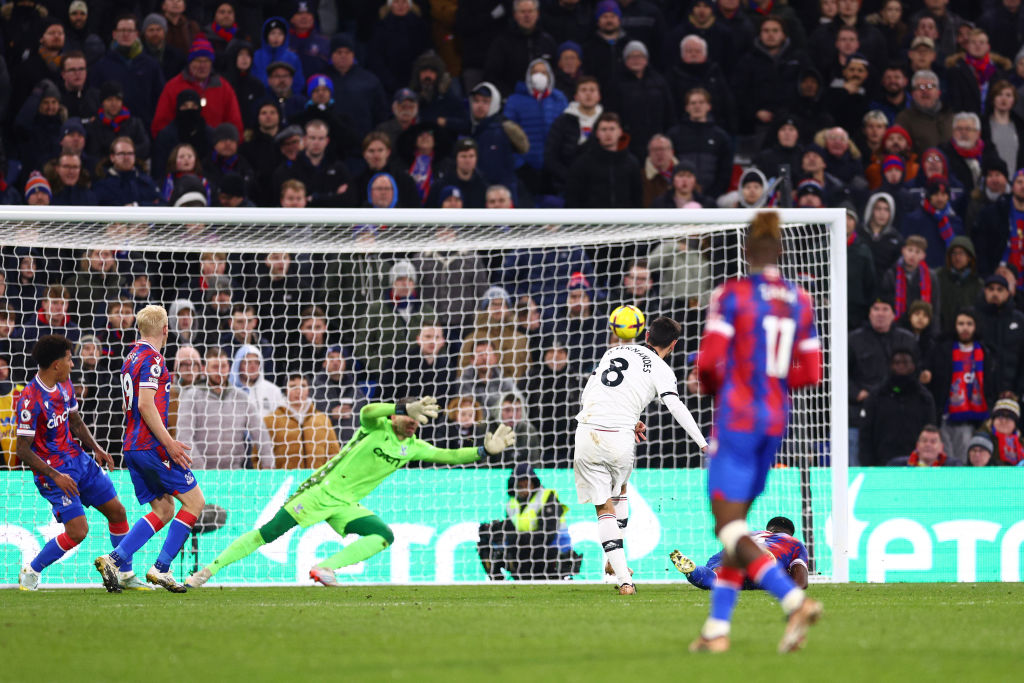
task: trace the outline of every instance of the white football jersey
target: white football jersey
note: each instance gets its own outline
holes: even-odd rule
[[[644,345],[630,344],[612,347],[606,352],[583,390],[581,399],[582,407],[576,418],[579,423],[611,429],[633,429],[643,412],[653,399],[671,395],[679,395],[674,371],[652,350]]]

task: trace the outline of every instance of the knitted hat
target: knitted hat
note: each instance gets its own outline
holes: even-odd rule
[[[40,191],[45,192],[52,200],[52,190],[50,185],[46,178],[38,171],[33,171],[30,175],[25,187],[24,195],[26,200],[34,193]]]
[[[565,51],[574,51],[581,59],[583,53],[582,48],[579,44],[573,41],[565,41],[558,46],[556,54],[559,59]]]
[[[627,58],[634,52],[641,52],[645,57],[649,57],[649,53],[647,48],[642,41],[632,40],[628,42],[623,50],[623,59]]]
[[[186,174],[176,179],[170,199],[173,206],[177,207],[186,206],[207,206],[206,189],[201,179],[197,176],[193,174]]]
[[[151,13],[144,18],[141,29],[143,34],[144,34],[147,28],[152,25],[157,25],[161,26],[166,35],[168,26],[165,18],[161,14],[155,13]]]
[[[1020,406],[1018,402],[1012,398],[1007,397],[1000,399],[996,402],[992,412],[992,417],[1008,417],[1016,421],[1020,419]]]
[[[406,278],[415,282],[417,279],[417,272],[411,261],[407,260],[398,260],[392,267],[389,272],[390,285],[394,285],[398,278]]]
[[[60,140],[70,133],[74,132],[86,137],[86,130],[80,118],[78,117],[73,117],[64,122],[59,135]]]
[[[621,20],[622,13],[618,3],[614,0],[603,0],[596,5],[594,17],[596,21],[598,19],[604,14],[610,12],[616,14]]]
[[[994,453],[994,444],[991,435],[986,432],[976,432],[969,441],[968,446],[968,453],[973,447],[978,447],[982,448],[990,453]]]
[[[1004,276],[996,274],[992,274],[987,277],[984,281],[984,286],[987,287],[994,284],[999,285],[1006,289],[1009,289],[1009,285],[1008,282]]]
[[[987,176],[988,172],[997,171],[1007,178],[1009,177],[1008,168],[1006,163],[1002,158],[995,155],[990,155],[983,160],[982,167],[982,176]]]
[[[501,287],[497,286],[491,286],[484,294],[481,300],[480,308],[484,309],[488,308],[492,300],[499,298],[503,300],[507,306],[511,306],[512,300],[508,291]]]
[[[926,187],[926,196],[930,196],[939,192],[944,192],[949,195],[949,185],[948,181],[945,177],[935,176],[928,180]]]
[[[212,143],[215,144],[223,140],[231,140],[235,142],[239,142],[239,134],[234,124],[228,122],[224,122],[215,127],[212,134]]]
[[[582,272],[577,271],[571,274],[567,286],[567,290],[584,289],[588,291],[591,289],[591,283]]]
[[[76,12],[82,12],[88,15],[88,7],[84,0],[75,0],[70,3],[68,10],[69,15]]]
[[[187,62],[189,63],[198,58],[204,57],[213,60],[215,56],[212,45],[208,39],[203,35],[199,35],[192,42],[187,58]]]
[[[673,176],[682,173],[689,173],[695,176],[697,175],[696,167],[690,160],[683,159],[677,163],[673,170]],[[748,174],[746,172],[743,179],[749,182],[752,181],[760,181],[760,177],[759,174],[753,173]],[[742,183],[741,181],[740,187],[742,187]]]
[[[355,46],[355,42],[351,35],[340,33],[332,37],[330,44],[330,50],[332,54],[339,49],[344,48],[354,52]]]
[[[895,134],[903,137],[908,147],[912,147],[912,139],[908,131],[903,127],[899,125],[891,125],[885,132],[883,136],[883,141],[891,135]]]
[[[315,89],[319,87],[326,87],[330,92],[333,98],[334,92],[334,88],[333,83],[330,78],[322,74],[314,74],[308,78],[306,83],[307,89],[307,96],[311,97]]]
[[[450,185],[443,188],[440,194],[440,203],[444,203],[449,197],[456,197],[461,201],[463,198],[461,190],[456,186]]]
[[[181,109],[181,108],[185,102],[194,102],[196,105],[201,106],[201,99],[199,95],[196,91],[187,88],[179,92],[176,98],[176,109]]]
[[[898,167],[905,172],[906,168],[905,162],[901,157],[894,155],[887,155],[882,162],[882,169],[883,173],[892,167]]]
[[[890,309],[895,309],[894,301],[892,296],[887,294],[883,294],[876,297],[872,304],[884,304],[890,307]]]
[[[297,69],[291,64],[282,60],[275,60],[266,67],[265,71],[268,76],[275,70],[281,68],[287,69],[294,78]]]
[[[123,89],[120,83],[116,81],[105,81],[100,88],[100,100],[101,102],[111,97],[116,97],[122,100],[124,99],[124,94]]]
[[[800,182],[797,187],[797,198],[812,194],[824,199],[824,189],[820,183],[810,177],[801,181]]]
[[[264,23],[262,35],[263,43],[267,43],[267,37],[270,31],[274,29],[280,29],[287,37],[288,33],[288,23],[283,18],[276,16],[269,19]]]
[[[303,134],[303,130],[297,125],[292,124],[286,127],[275,135],[273,140],[274,144],[279,145],[291,138],[297,136],[301,137]]]

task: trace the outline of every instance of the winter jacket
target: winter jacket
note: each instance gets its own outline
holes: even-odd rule
[[[704,193],[712,197],[717,197],[728,191],[733,171],[733,143],[731,137],[713,121],[701,123],[685,120],[667,131],[667,135],[672,142],[675,156],[681,161],[688,161],[695,166],[698,185]]]
[[[392,113],[389,104],[390,98],[386,95],[380,80],[371,72],[358,64],[354,64],[344,75],[332,66],[325,73],[333,81],[335,107],[343,114],[351,119],[355,134],[360,140],[380,123],[388,118]]]
[[[429,364],[416,343],[400,348],[397,354],[391,359],[387,359],[387,368],[382,379],[383,400],[396,401],[405,396],[434,396],[443,406],[447,398],[454,397],[453,386],[456,379],[456,365],[455,358],[448,354],[446,348]]]
[[[898,208],[894,199],[891,194],[884,192],[877,192],[869,198],[863,214],[863,228],[858,231],[860,236],[871,251],[877,276],[877,281],[880,282],[884,275],[900,257],[904,238],[895,227],[898,216]],[[885,199],[891,208],[889,223],[877,235],[869,229],[871,217],[875,202]]]
[[[439,165],[425,205],[430,208],[441,208],[440,194],[446,186],[458,187],[462,195],[463,208],[485,208],[486,190],[490,182],[483,176],[479,169],[475,169],[469,180],[462,180],[457,174],[454,159],[448,159]]]
[[[108,156],[113,142],[117,137],[126,136],[132,139],[137,159],[141,161],[151,158],[151,148],[150,137],[144,122],[134,115],[130,115],[128,119],[122,122],[116,131],[110,126],[103,124],[93,111],[94,118],[85,124],[86,134],[85,152],[97,158],[104,158]]]
[[[316,469],[323,465],[341,449],[331,421],[327,415],[314,407],[312,401],[308,400],[298,412],[289,404],[281,405],[263,419],[272,441],[276,469]]]
[[[89,68],[89,84],[93,87],[98,87],[108,81],[118,82],[124,90],[124,106],[143,122],[152,121],[157,111],[158,103],[165,85],[165,79],[160,63],[142,51],[130,61],[124,56],[116,45],[94,66]]]
[[[429,52],[417,58],[412,67],[412,79],[409,87],[419,95],[419,121],[435,123],[439,118],[445,119],[445,129],[456,134],[466,134],[469,130],[469,116],[462,98],[458,97],[455,91],[457,87],[444,62],[435,54]],[[438,74],[433,97],[429,100],[425,98],[419,75],[424,68],[431,68]]]
[[[981,90],[973,69],[966,61],[964,54],[956,54],[949,57],[946,61],[946,73],[945,86],[943,92],[944,99],[951,110],[955,112],[972,112],[981,116],[983,105]],[[999,80],[1005,79],[1008,72],[1013,71],[1013,65],[1010,60],[1000,55],[990,52],[989,55],[991,64],[995,67],[995,72],[987,82],[989,86]]]
[[[863,389],[870,392],[881,386],[888,374],[889,359],[894,349],[910,349],[917,357],[919,351],[917,343],[912,333],[894,324],[887,333],[879,333],[872,328],[869,322],[864,322],[858,329],[850,333],[848,343],[848,387],[851,412],[850,417],[850,425],[854,427],[859,426],[861,405],[854,400]]]
[[[25,178],[30,170],[41,170],[48,160],[58,157],[60,150],[60,130],[64,123],[61,113],[54,115],[46,115],[39,113],[38,109],[42,98],[40,94],[32,94],[25,101],[15,119],[14,132],[16,154],[10,154],[12,158],[21,160]]]
[[[256,407],[261,417],[268,415],[285,403],[282,390],[272,382],[265,377],[266,361],[262,345],[250,344],[243,344],[237,348],[234,354],[229,376],[229,381],[231,385],[246,394]],[[252,384],[246,384],[240,375],[240,365],[247,355],[255,354],[260,362],[259,378]],[[229,346],[223,342],[221,346]]]
[[[595,30],[585,40],[581,46],[583,50],[583,72],[598,78],[602,93],[611,93],[615,83],[624,77],[626,70],[622,53],[624,48],[633,38],[622,29],[614,39],[610,40],[599,34]]]
[[[549,189],[556,194],[564,194],[569,168],[582,151],[585,144],[593,134],[597,119],[604,110],[600,104],[595,107],[594,114],[586,118],[580,110],[578,102],[572,101],[565,111],[556,118],[550,128],[544,146],[544,169]]]
[[[102,177],[93,184],[93,191],[96,195],[99,204],[107,206],[124,206],[129,205],[150,206],[162,203],[159,191],[154,182],[149,176],[137,170],[118,172],[112,167],[108,167],[106,176]]]
[[[983,277],[993,274],[1001,261],[1006,250],[1010,234],[1010,208],[1012,200],[1011,195],[1005,195],[986,207],[979,214],[976,224],[972,226],[971,237],[975,247],[977,256],[977,271]]]
[[[904,236],[917,235],[923,236],[928,241],[928,248],[926,252],[926,261],[929,267],[934,270],[942,266],[946,259],[946,244],[940,233],[937,219],[926,213],[923,207],[919,207],[913,212],[902,219],[900,231]],[[950,223],[954,236],[966,234],[960,216],[950,213]]]
[[[1024,313],[1014,307],[1014,302],[1012,297],[999,308],[981,299],[977,305],[979,336],[992,350],[998,367],[998,382],[996,386],[996,392],[1011,391],[1019,396],[1024,394]]]
[[[430,34],[427,24],[414,11],[400,17],[389,13],[375,25],[368,49],[367,67],[377,75],[387,92],[392,93],[408,84],[410,80],[412,64],[417,57],[430,48]]]
[[[711,93],[712,114],[720,126],[731,133],[736,133],[738,122],[736,100],[733,91],[721,66],[709,59],[702,63],[695,64],[683,63],[677,57],[674,61],[675,66],[668,72],[667,76],[674,99],[674,111],[677,118],[685,113],[685,96],[690,90],[700,87]],[[678,42],[676,48],[678,54]]]
[[[570,208],[639,208],[643,206],[642,172],[639,164],[627,149],[628,141],[624,136],[617,151],[609,151],[601,148],[595,139],[588,143],[589,149],[579,156],[570,168],[566,191],[566,206]]]
[[[884,466],[893,458],[904,456],[913,451],[921,429],[935,420],[936,410],[933,395],[913,375],[900,381],[890,375],[882,386],[871,394],[865,402],[865,418],[859,434],[860,466]]]
[[[291,65],[295,70],[293,78],[292,90],[297,94],[305,92],[305,77],[302,66],[301,60],[297,54],[289,48],[287,40],[276,48],[271,48],[266,41],[266,37],[268,30],[268,24],[274,19],[287,25],[289,23],[280,17],[270,17],[263,23],[261,47],[257,49],[253,55],[253,61],[251,69],[251,74],[261,81],[263,85],[269,87],[266,69],[272,62],[281,61]]]
[[[906,287],[905,304],[907,309],[899,319],[903,324],[909,328],[909,307],[914,301],[922,299],[919,272],[915,270],[906,276]],[[931,333],[936,334],[939,330],[939,317],[934,312],[941,309],[942,293],[938,283],[935,269],[929,269],[929,278],[931,285],[931,304],[934,308],[931,322]],[[895,292],[898,268],[903,268],[898,261],[884,274],[880,284],[879,291],[891,301],[895,301]],[[922,358],[927,354],[922,353],[920,357]]]
[[[624,129],[631,137],[631,151],[638,160],[645,156],[648,142],[653,135],[669,129],[677,120],[672,91],[667,80],[648,66],[640,77],[628,70],[614,84],[607,98],[609,110],[617,112],[621,118]]]
[[[867,318],[869,310],[875,299],[878,287],[877,277],[874,261],[871,250],[859,233],[853,243],[847,246],[847,312],[848,318],[847,329],[852,330],[860,326]]]
[[[253,450],[257,453],[260,470],[275,468],[274,447],[256,404],[242,390],[227,384],[218,392],[204,385],[195,385],[183,389],[179,397],[177,429],[176,439],[191,444],[192,467],[196,469],[246,469],[253,463]]]
[[[733,88],[738,106],[738,124],[740,132],[751,132],[759,122],[755,115],[757,111],[763,109],[775,112],[791,108],[795,100],[797,91],[794,86],[801,71],[807,64],[805,55],[787,39],[779,53],[773,56],[764,47],[760,39],[756,39],[752,50],[741,58],[735,69]]]
[[[550,84],[554,83],[553,72],[545,60],[533,60],[527,69],[525,81],[516,84],[513,95],[509,97],[504,110],[505,117],[519,125],[526,134],[531,148],[524,154],[516,154],[515,167],[519,168],[525,164],[539,170],[543,168],[545,143],[550,129],[554,121],[568,106],[568,101],[563,93],[549,85],[549,89],[543,93],[535,91],[529,83],[529,73],[534,64],[541,63],[547,68]]]
[[[960,235],[954,238],[950,247],[961,247],[969,254],[969,266],[959,273],[951,267],[949,249],[946,255],[946,263],[934,273],[941,293],[941,306],[935,310],[935,315],[939,320],[941,332],[948,335],[955,334],[955,318],[958,311],[964,308],[973,306],[982,292],[983,284],[976,268],[976,260],[974,246],[969,237]]]
[[[913,142],[913,149],[920,157],[928,148],[935,147],[951,138],[952,128],[953,110],[943,105],[937,113],[929,113],[921,111],[914,103],[898,114],[896,118],[896,124],[903,127],[910,135]]]
[[[81,185],[77,185],[72,187],[65,187],[61,190],[55,193],[51,201],[51,205],[66,206],[91,206],[98,205],[98,199],[95,193],[90,189]]]
[[[151,129],[154,137],[174,119],[177,108],[177,95],[188,88],[197,92],[206,105],[202,107],[203,117],[210,126],[214,128],[222,123],[232,123],[240,135],[245,129],[236,95],[230,84],[219,75],[213,73],[204,85],[193,80],[185,71],[169,81],[160,96]]]
[[[515,327],[512,312],[508,313],[506,319],[497,323],[491,322],[487,311],[477,313],[473,329],[463,342],[459,356],[459,369],[468,370],[472,363],[476,342],[486,340],[490,342],[499,355],[498,365],[504,377],[514,381],[525,375],[529,365],[529,343],[527,337]]]
[[[557,45],[552,37],[542,29],[539,23],[529,34],[523,31],[515,22],[510,20],[509,25],[490,45],[487,54],[484,72],[486,80],[495,84],[503,96],[511,96],[532,62],[538,59],[553,60],[557,58]],[[552,76],[550,83],[553,88],[553,72],[549,69]]]
[[[266,93],[266,89],[263,83],[254,75],[252,67],[244,73],[240,72],[235,64],[238,52],[243,48],[247,48],[251,54],[253,50],[252,44],[247,41],[237,39],[230,42],[227,47],[224,58],[224,67],[221,71],[222,76],[231,86],[235,94],[241,114],[244,126],[249,129],[257,128],[257,119],[259,106]]]
[[[311,197],[313,204],[337,207],[351,204],[350,200],[353,195],[343,196],[338,194],[338,189],[344,185],[351,185],[351,177],[345,163],[324,157],[319,165],[315,165],[310,161],[305,152],[300,152],[295,161],[284,160],[274,172],[271,180],[275,198],[279,196],[281,184],[290,179],[298,179],[305,185],[307,196]]]

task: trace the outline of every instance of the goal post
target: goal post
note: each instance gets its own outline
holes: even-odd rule
[[[0,213],[0,252],[7,296],[0,296],[0,316],[8,310],[16,323],[6,339],[0,317],[0,351],[17,386],[31,381],[30,344],[63,314],[76,344],[73,380],[80,386],[82,413],[118,457],[123,417],[118,372],[132,336],[133,315],[144,303],[159,303],[173,315],[166,361],[177,380],[174,419],[197,444],[196,476],[210,504],[209,525],[174,563],[176,573],[207,563],[235,537],[269,520],[300,482],[354,433],[363,404],[429,392],[439,395],[443,415],[420,434],[440,446],[478,445],[483,432],[502,422],[516,425],[516,445],[497,460],[455,468],[414,463],[391,476],[363,502],[394,531],[395,543],[384,553],[338,574],[345,582],[456,583],[488,580],[478,553],[480,525],[510,515],[509,478],[516,464],[532,464],[544,488],[553,489],[567,508],[543,543],[580,552],[576,580],[601,580],[603,563],[591,506],[577,505],[570,462],[575,413],[582,385],[612,339],[604,322],[619,304],[638,303],[648,318],[667,313],[684,324],[680,350],[669,359],[680,381],[680,393],[706,435],[714,415],[710,401],[684,391],[712,288],[745,270],[742,240],[753,210],[382,210],[5,207]],[[842,209],[779,209],[784,239],[782,273],[812,293],[827,366],[823,384],[795,394],[791,426],[766,492],[750,515],[753,527],[780,513],[792,518],[810,553],[812,581],[848,581],[847,451],[846,218]],[[664,409],[653,405],[646,413],[651,441],[638,447],[636,473],[631,482],[627,557],[642,582],[679,579],[666,555],[675,547],[701,561],[715,551],[700,453]],[[29,474],[12,459],[8,421],[3,423],[5,505],[0,512],[0,563],[8,576],[60,530]],[[218,575],[224,584],[301,583],[310,564],[348,543],[322,524],[291,532]],[[90,558],[109,547],[98,512],[88,511],[93,532],[77,552],[44,572],[44,584],[94,584]],[[236,430],[206,396],[220,382],[245,398],[262,423]],[[527,573],[508,547],[507,578],[556,579],[571,566],[541,551],[548,572]],[[132,521],[142,513],[126,471],[111,474]],[[155,555],[157,538],[141,554]]]

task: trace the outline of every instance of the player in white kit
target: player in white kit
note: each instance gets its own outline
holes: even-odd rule
[[[659,317],[650,324],[644,345],[632,344],[613,347],[606,352],[583,390],[575,441],[574,470],[579,503],[593,503],[596,508],[599,536],[608,563],[615,576],[620,595],[636,593],[623,551],[623,529],[628,514],[626,506],[626,485],[633,468],[635,443],[646,439],[646,426],[639,417],[653,399],[659,398],[702,451],[707,448],[707,443],[691,414],[679,398],[675,373],[663,360],[673,351],[681,333],[681,326],[669,317]]]

